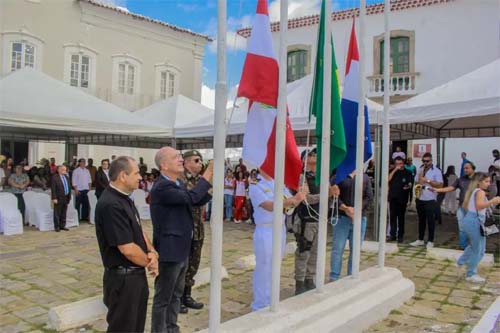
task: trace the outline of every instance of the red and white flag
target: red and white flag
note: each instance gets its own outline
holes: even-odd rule
[[[247,53],[237,94],[238,97],[245,97],[249,99],[249,109],[243,141],[243,159],[251,164],[258,167],[274,179],[276,134],[277,104],[278,96],[279,74],[278,62],[273,49],[268,10],[267,0],[258,0],[256,15],[248,43]],[[287,114],[286,128],[285,175],[284,183],[288,188],[297,190],[302,167],[302,164],[291,125]]]

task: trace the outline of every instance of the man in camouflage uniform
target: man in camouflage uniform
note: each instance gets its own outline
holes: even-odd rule
[[[189,308],[196,309],[198,310],[203,308],[203,303],[197,302],[191,297],[191,290],[195,282],[194,278],[199,268],[204,238],[204,227],[202,219],[202,207],[198,206],[193,206],[192,209],[194,224],[193,236],[189,258],[189,262],[185,277],[185,286],[183,295],[181,299],[181,308],[180,313],[187,313]],[[183,155],[185,172],[183,180],[188,190],[194,188],[200,179],[200,174],[203,167],[203,162],[201,154],[196,150],[192,150],[184,153]]]
[[[303,162],[305,162],[305,173],[306,181],[302,190],[308,193],[305,200],[296,208],[293,229],[297,243],[297,248],[295,254],[295,275],[296,285],[295,294],[297,295],[315,288],[314,280],[316,275],[317,247],[320,192],[320,188],[315,184],[316,168],[316,148],[303,151],[301,157]],[[334,187],[330,187],[329,196],[331,197],[335,191]],[[303,175],[301,175],[299,187],[302,187],[303,181]]]

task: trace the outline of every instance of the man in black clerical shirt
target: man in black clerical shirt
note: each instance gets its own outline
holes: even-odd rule
[[[108,309],[107,319],[108,325],[108,332],[144,332],[149,291],[145,271],[146,267],[153,276],[158,276],[158,255],[147,236],[143,231],[138,213],[133,202],[129,196],[138,187],[140,176],[137,162],[132,157],[120,156],[113,161],[109,170],[110,184],[103,192],[97,204],[95,216],[97,238],[104,267],[103,290],[103,300]]]
[[[413,180],[412,173],[404,167],[404,160],[399,156],[395,158],[395,168],[390,172],[388,182],[389,180],[389,194],[390,216],[390,241],[394,241],[403,242],[405,221],[405,216],[409,193],[412,187],[412,182]]]

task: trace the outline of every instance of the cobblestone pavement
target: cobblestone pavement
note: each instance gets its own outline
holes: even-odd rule
[[[17,332],[52,332],[47,326],[47,313],[50,307],[76,301],[101,294],[102,288],[102,268],[93,226],[84,224],[66,233],[42,232],[26,227],[23,235],[6,237],[0,235],[0,331],[4,333]],[[416,296],[400,308],[392,312],[387,319],[369,328],[366,332],[468,332],[500,292],[500,265],[480,270],[481,275],[487,277],[485,285],[470,285],[459,276],[453,263],[426,259],[423,247],[417,249],[402,245],[398,253],[387,256],[386,264],[401,270],[406,278],[410,278],[416,285]],[[237,317],[250,311],[252,271],[239,269],[235,264],[238,258],[252,253],[252,240],[253,226],[245,224],[235,225],[231,223],[224,223],[223,265],[228,269],[229,278],[222,282],[222,321]],[[208,305],[202,311],[191,311],[186,315],[180,315],[179,320],[184,333],[194,331],[208,327]],[[281,299],[293,296],[293,255],[287,255],[282,264]],[[106,321],[101,320],[68,332],[100,332],[106,329]],[[207,238],[204,246],[201,267],[209,267],[210,237],[210,227],[206,224]],[[208,304],[209,287],[205,286],[192,291],[196,299]],[[361,269],[376,265],[376,255],[363,253]],[[146,232],[151,233],[151,225],[147,220],[144,224]],[[150,314],[145,328],[149,329]],[[153,292],[151,288],[149,311]]]

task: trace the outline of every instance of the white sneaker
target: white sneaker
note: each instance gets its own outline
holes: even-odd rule
[[[424,246],[425,244],[426,243],[422,240],[417,240],[413,242],[408,245],[413,246],[415,247],[418,246]]]
[[[434,247],[434,243],[429,241],[430,242],[427,242],[426,248],[429,249]]]
[[[474,283],[484,283],[486,279],[476,274],[475,275],[468,277],[466,277],[466,281]]]
[[[239,224],[243,221],[235,219],[234,222],[235,224]]]

